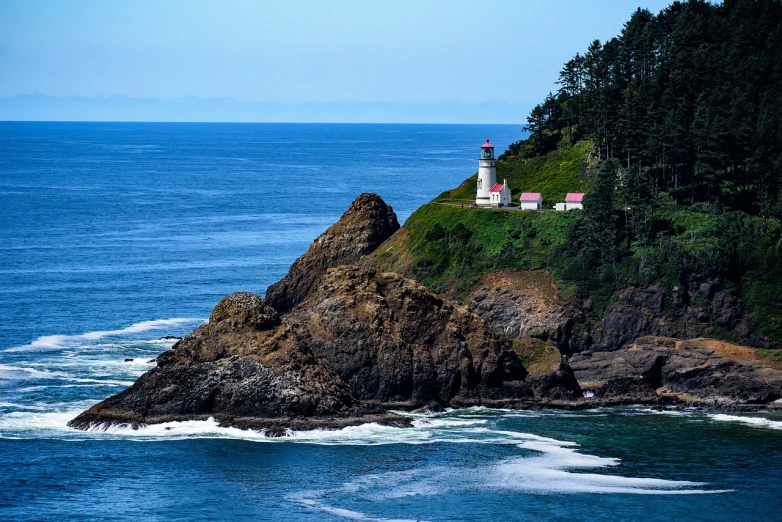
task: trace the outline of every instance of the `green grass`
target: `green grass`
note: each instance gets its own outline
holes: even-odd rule
[[[540,192],[544,200],[544,208],[551,208],[555,203],[563,201],[567,192],[586,192],[591,186],[590,166],[594,166],[594,161],[590,161],[590,154],[594,146],[588,141],[581,141],[571,145],[561,144],[559,148],[546,155],[527,159],[519,157],[502,157],[497,162],[497,181],[501,183],[506,178],[511,189],[513,203],[518,204],[521,192]],[[477,172],[457,187],[438,196],[434,201],[445,202],[449,201],[460,202],[474,201],[476,194]]]
[[[424,284],[434,289],[440,289],[450,281],[456,280],[468,285],[478,277],[494,269],[510,268],[518,270],[549,267],[553,250],[566,240],[570,226],[577,218],[576,213],[554,212],[531,212],[482,209],[472,210],[432,203],[421,207],[410,216],[405,224],[408,234],[406,247],[414,257],[414,273]]]

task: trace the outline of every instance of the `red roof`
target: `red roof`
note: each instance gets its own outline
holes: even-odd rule
[[[494,148],[494,145],[490,143],[489,138],[487,138],[485,143],[480,147],[483,148]]]
[[[567,193],[565,200],[566,202],[577,203],[581,203],[584,195],[583,193]]]
[[[536,201],[541,197],[541,193],[522,193],[520,197],[520,201]]]
[[[501,184],[497,183],[491,190],[491,192],[500,192],[504,186],[504,184]]]

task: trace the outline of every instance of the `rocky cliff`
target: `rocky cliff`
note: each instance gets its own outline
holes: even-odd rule
[[[775,404],[782,396],[782,371],[762,366],[753,350],[708,340],[681,341],[664,337],[641,337],[645,332],[702,335],[705,325],[740,327],[739,304],[717,286],[700,289],[708,294],[709,309],[700,310],[685,296],[668,302],[660,289],[626,289],[608,308],[599,326],[589,322],[585,308],[560,299],[556,284],[545,269],[489,272],[467,289],[469,306],[460,305],[428,290],[425,286],[401,274],[379,269],[377,260],[364,258],[399,227],[392,209],[376,195],[364,194],[353,203],[340,221],[328,229],[294,265],[284,279],[269,288],[269,301],[244,291],[226,296],[214,309],[207,323],[197,328],[157,358],[157,367],[141,376],[130,388],[93,406],[69,423],[79,429],[105,424],[137,425],[214,417],[223,425],[266,430],[274,435],[288,429],[332,428],[367,422],[403,425],[410,421],[388,409],[480,405],[525,408],[582,408],[635,402],[692,404],[720,408]],[[594,348],[573,354],[580,345]]]
[[[554,346],[562,348],[565,353],[572,334],[573,324],[584,321],[584,313],[571,303],[559,301],[557,287],[548,271],[542,269],[521,271],[504,270],[489,273],[478,282],[470,294],[470,309],[480,316],[497,331],[513,338],[523,338],[530,337],[549,342]]]
[[[361,405],[348,385],[304,347],[288,324],[256,294],[241,292],[226,296],[214,309],[207,324],[198,327],[157,359],[157,367],[141,376],[130,388],[97,404],[71,421],[70,425],[79,428],[108,423],[137,425],[178,420],[217,418],[221,424],[277,431],[282,428],[309,427],[332,427],[364,422],[373,414],[378,421],[405,423],[403,419]]]
[[[496,335],[480,317],[433,294],[420,284],[396,274],[356,267],[341,267],[328,271],[317,287],[288,317],[295,331],[311,351],[332,370],[343,378],[360,399],[384,402],[407,402],[417,406],[433,401],[446,406],[453,399],[491,399],[532,396],[532,390],[523,382],[527,374],[508,339]]]
[[[758,324],[751,315],[744,313],[742,301],[723,288],[720,280],[713,280],[689,291],[678,289],[666,291],[658,286],[643,288],[629,287],[615,293],[615,299],[599,320],[582,329],[581,334],[573,337],[569,351],[574,352],[583,350],[598,351],[609,351],[618,349],[644,336],[661,336],[687,339],[712,335],[719,331],[728,332],[742,343],[759,347],[770,347],[774,344],[759,333]]]
[[[399,229],[397,218],[391,206],[387,205],[377,194],[365,193],[354,200],[338,222],[330,227],[313,242],[308,251],[294,262],[288,273],[283,279],[269,287],[266,293],[266,301],[280,313],[287,313],[303,300],[320,276],[324,274],[328,268],[355,263],[373,251]]]

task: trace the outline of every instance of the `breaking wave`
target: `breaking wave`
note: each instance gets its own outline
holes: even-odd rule
[[[76,335],[57,335],[41,336],[30,344],[9,348],[4,351],[8,352],[18,352],[56,349],[113,336],[118,336],[141,333],[152,330],[174,327],[197,322],[205,322],[205,318],[171,318],[165,319],[142,321],[121,329],[100,331],[94,331]]]
[[[720,422],[737,422],[754,427],[767,428],[777,430],[782,430],[782,422],[761,417],[741,416],[737,415],[721,414],[710,414],[709,416],[712,420]]]

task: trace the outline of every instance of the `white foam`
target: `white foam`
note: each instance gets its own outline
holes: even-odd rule
[[[0,364],[0,380],[21,380],[44,379],[56,379],[64,376],[65,375],[59,372],[54,372],[27,367],[13,366],[12,365]]]
[[[782,430],[782,421],[777,421],[761,417],[755,417],[734,415],[722,414],[710,414],[709,417],[713,420],[723,422],[738,422],[749,426],[756,427],[767,428],[777,430]]]
[[[70,406],[67,410],[61,409],[45,412],[16,411],[0,415],[0,436],[4,438],[38,438],[50,436],[66,436],[75,431],[67,427],[67,423],[82,411],[92,405],[95,401],[85,401]]]
[[[337,516],[353,520],[357,520],[379,522],[424,522],[416,519],[394,519],[370,517],[366,514],[351,510],[329,506],[319,501],[308,498],[288,498],[291,500],[305,507],[322,511]]]
[[[141,333],[152,330],[173,327],[196,322],[206,322],[205,318],[170,318],[166,319],[151,320],[135,323],[125,328],[114,330],[96,331],[75,335],[56,335],[42,336],[31,343],[26,345],[10,348],[4,351],[11,352],[18,352],[56,349],[75,344],[82,343],[86,341],[94,341],[107,337]]]
[[[709,490],[702,487],[704,483],[643,477],[632,477],[596,472],[602,469],[617,469],[620,465],[619,459],[582,453],[576,443],[526,433],[492,429],[484,425],[454,426],[432,422],[467,420],[457,415],[447,415],[428,419],[417,418],[407,432],[428,432],[427,442],[461,443],[466,439],[474,443],[513,444],[528,454],[484,465],[474,466],[450,466],[436,465],[406,470],[364,475],[332,489],[311,491],[288,496],[288,500],[305,507],[350,520],[382,520],[369,514],[339,507],[340,499],[349,498],[364,505],[380,502],[390,502],[412,496],[458,495],[463,492],[482,491],[492,495],[499,491],[532,494],[568,494],[573,493],[655,495],[683,495],[724,493],[726,490]],[[377,427],[340,430],[330,435],[319,433],[318,437],[328,437],[345,442],[364,430],[385,431],[392,439],[400,441],[393,433],[406,429]],[[289,439],[310,437],[310,433],[289,434]],[[417,443],[414,437],[403,443]],[[345,434],[351,430],[354,434],[345,439]]]
[[[7,402],[0,402],[0,408],[11,408],[19,410],[45,411],[47,409],[47,406],[33,405],[29,405]]]
[[[134,383],[131,381],[123,381],[102,379],[84,378],[74,377],[65,373],[56,371],[40,370],[35,368],[23,367],[0,364],[0,381],[5,380],[63,380],[80,383],[91,383],[99,385],[122,386],[129,386]]]

